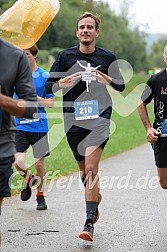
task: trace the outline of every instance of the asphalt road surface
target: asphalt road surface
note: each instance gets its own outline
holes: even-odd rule
[[[99,221],[95,224],[94,241],[92,242],[81,240],[78,236],[84,225],[85,219],[84,189],[79,179],[78,172],[74,173],[67,177],[63,177],[47,184],[46,199],[48,206],[48,210],[44,211],[36,211],[35,188],[30,200],[26,202],[22,202],[19,195],[14,196],[4,202],[0,222],[0,229],[2,234],[1,251],[6,252],[108,252],[167,252],[167,192],[160,188],[152,151],[149,144],[145,144],[134,149],[100,162],[100,173],[101,191],[103,198],[99,208],[100,210],[100,216]]]

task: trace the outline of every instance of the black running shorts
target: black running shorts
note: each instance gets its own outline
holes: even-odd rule
[[[87,147],[96,146],[98,146],[104,149],[105,146],[109,138],[109,127],[105,127],[104,129],[104,125],[102,126],[99,125],[99,126],[92,130],[90,130],[83,128],[79,128],[75,131],[71,130],[70,131],[66,133],[67,137],[67,140],[75,158],[77,161],[81,161],[85,160],[85,151]]]
[[[41,158],[50,155],[49,150],[48,137],[46,132],[34,132],[18,131],[16,135],[15,141],[16,143],[16,151],[19,152],[23,153],[26,152],[30,145],[32,146],[34,158]]]
[[[14,156],[9,156],[11,157],[0,158],[0,197],[10,197],[11,195],[11,190],[10,188],[12,179],[13,171],[13,163],[15,159]]]
[[[167,167],[167,138],[159,138],[154,144],[154,153],[156,166],[159,168],[163,168]]]

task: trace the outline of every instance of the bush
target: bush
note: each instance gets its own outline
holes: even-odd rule
[[[62,48],[56,47],[54,49],[53,47],[50,51],[50,54],[56,59],[58,55],[59,52],[63,50]]]
[[[39,66],[43,65],[47,65],[49,61],[49,51],[45,50],[39,50],[37,58],[37,63]]]

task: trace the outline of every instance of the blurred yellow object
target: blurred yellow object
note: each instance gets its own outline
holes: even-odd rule
[[[60,8],[60,2],[57,0],[18,0],[14,5],[3,13],[0,17],[0,37],[17,46],[24,49],[29,48],[35,44],[40,38],[46,30],[47,28],[58,12]]]

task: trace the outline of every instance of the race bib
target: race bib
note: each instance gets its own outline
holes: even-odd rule
[[[39,119],[29,119],[23,118],[21,119],[20,120],[20,124],[26,124],[39,121]]]
[[[74,102],[75,115],[75,119],[77,120],[81,120],[94,119],[99,117],[99,112],[98,101],[96,100],[88,100],[90,101]]]
[[[162,127],[161,131],[162,135],[165,134],[167,135],[167,119],[163,119],[162,124],[161,122]]]
[[[96,81],[96,76],[92,75],[92,73],[96,74],[96,72],[95,71],[91,71],[91,72],[86,71],[81,73],[82,81]]]

